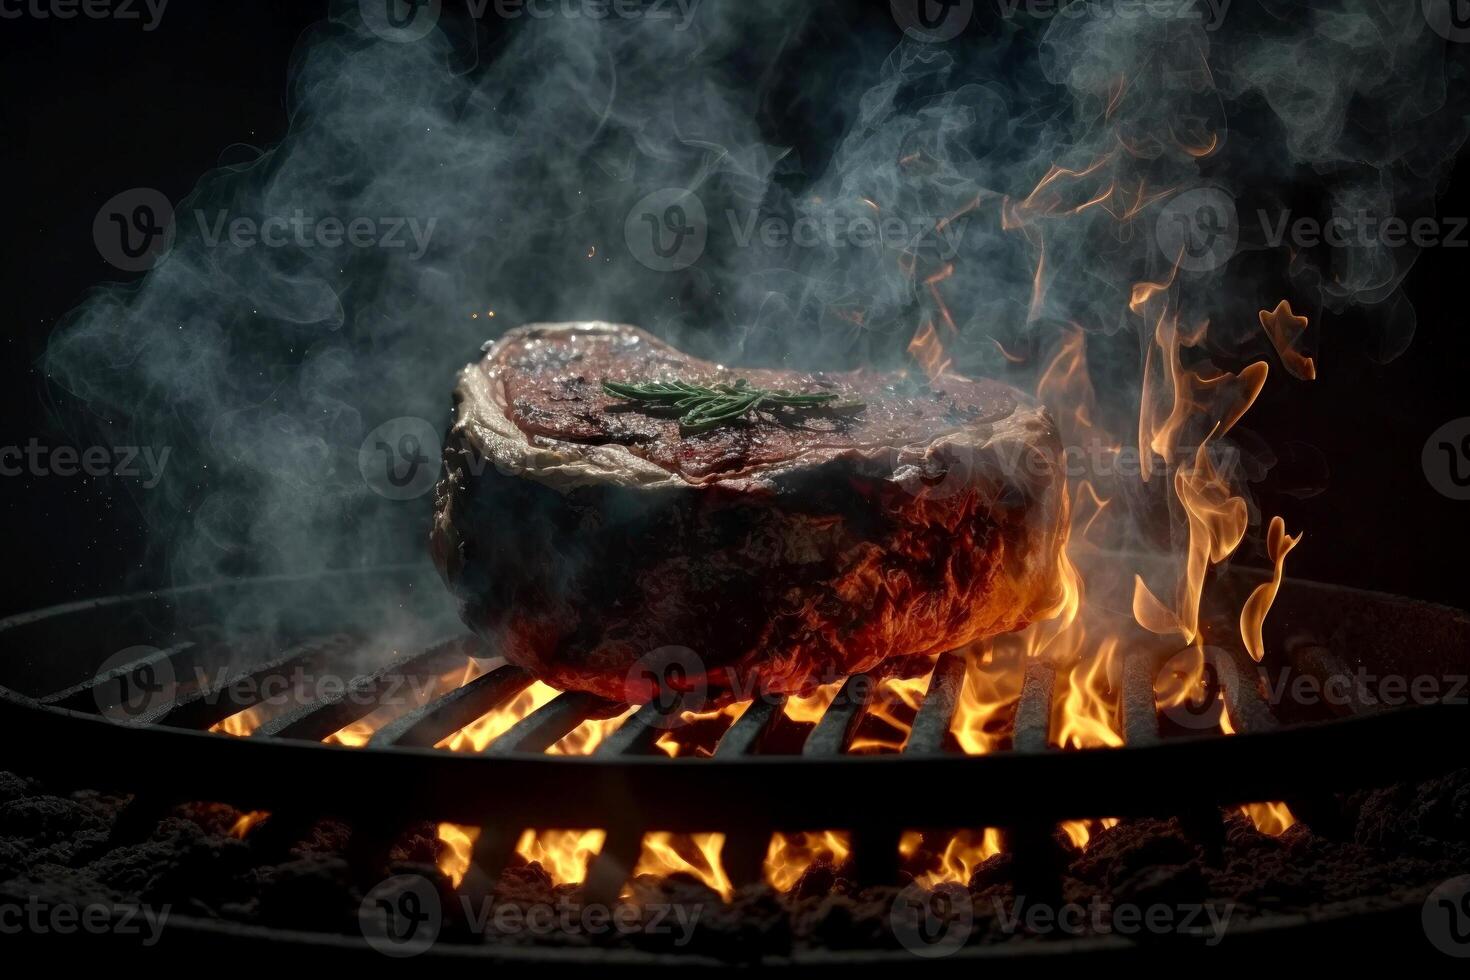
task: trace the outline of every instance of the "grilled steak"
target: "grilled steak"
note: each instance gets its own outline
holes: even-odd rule
[[[715,693],[804,692],[893,658],[930,655],[1025,625],[1055,601],[1066,506],[1060,444],[1048,415],[1019,392],[993,381],[944,376],[931,383],[902,373],[735,370],[689,357],[636,328],[604,323],[537,324],[510,331],[460,375],[431,536],[432,554],[467,623],[516,663],[553,685],[641,703],[653,694],[654,678],[641,665],[663,648],[692,650],[683,681]],[[757,411],[691,435],[676,418],[606,393],[602,381],[732,383],[743,378],[753,387],[833,394],[864,407],[842,411]]]

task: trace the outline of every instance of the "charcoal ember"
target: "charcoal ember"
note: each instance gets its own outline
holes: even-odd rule
[[[358,930],[357,912],[363,895],[354,887],[349,862],[339,858],[311,858],[292,861],[269,869],[261,877],[259,912],[262,922],[276,927],[329,932],[350,932]]]
[[[509,332],[461,373],[430,538],[431,553],[467,624],[513,661],[557,688],[586,690],[619,701],[646,702],[658,682],[658,671],[640,669],[649,654],[678,647],[694,654],[678,664],[685,683],[725,697],[734,690],[800,693],[898,657],[926,656],[1027,625],[1055,603],[1066,505],[1060,442],[1053,422],[1032,399],[1001,383],[946,375],[932,382],[873,372],[807,374],[786,370],[735,371],[685,355],[636,328],[603,323],[533,325]],[[665,379],[676,375],[693,382],[829,393],[866,406],[856,413],[810,413],[792,419],[758,411],[697,434],[682,431],[677,418],[649,415],[604,392],[600,382]]]

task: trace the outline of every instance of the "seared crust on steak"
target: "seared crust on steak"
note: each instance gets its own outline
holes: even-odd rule
[[[653,693],[646,658],[668,647],[688,648],[703,669],[684,680],[745,698],[759,692],[801,693],[900,656],[929,655],[1024,626],[1055,602],[1066,505],[1060,442],[1045,411],[1000,382],[944,376],[931,383],[897,373],[804,374],[773,370],[732,370],[686,356],[635,327],[605,323],[535,324],[510,331],[460,375],[431,536],[432,554],[466,621],[508,657],[553,685],[641,703]],[[707,383],[747,378],[754,386],[834,393],[867,406],[854,416],[816,412],[789,418],[756,415],[699,435],[681,435],[676,419],[655,417],[603,393],[601,380],[669,380]]]

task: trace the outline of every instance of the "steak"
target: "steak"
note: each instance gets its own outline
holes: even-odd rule
[[[679,651],[677,684],[717,697],[806,692],[858,672],[929,656],[1029,624],[1055,604],[1067,506],[1060,442],[1048,414],[1020,392],[995,381],[943,375],[932,382],[903,372],[802,373],[788,370],[736,370],[694,358],[631,326],[595,322],[531,325],[510,331],[460,374],[431,535],[431,553],[467,624],[512,661],[554,686],[640,703],[654,695],[670,650]],[[836,396],[845,411],[759,410],[693,434],[667,413],[609,394],[602,382],[734,384],[742,378],[748,386]]]

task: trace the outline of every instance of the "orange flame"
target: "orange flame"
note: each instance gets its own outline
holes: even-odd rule
[[[686,874],[696,878],[728,902],[733,894],[734,889],[719,860],[726,836],[720,833],[679,834],[661,833],[649,833],[644,836],[641,855],[633,871],[634,876],[646,874],[663,877],[674,874]]]
[[[808,869],[819,864],[837,867],[846,861],[851,852],[850,836],[843,832],[829,830],[815,833],[773,834],[763,866],[765,880],[778,892],[790,892]]]
[[[1284,369],[1295,377],[1304,380],[1316,380],[1316,369],[1314,360],[1300,352],[1299,347],[1309,325],[1308,317],[1295,315],[1289,301],[1283,298],[1273,310],[1261,310],[1258,315],[1261,324],[1282,362]]]
[[[1275,599],[1283,578],[1285,557],[1301,540],[1301,533],[1294,538],[1286,535],[1284,519],[1276,515],[1270,522],[1268,532],[1268,551],[1273,563],[1273,571],[1271,580],[1258,586],[1247,599],[1242,609],[1240,620],[1240,631],[1245,646],[1255,660],[1260,663],[1264,656],[1263,624]]]

